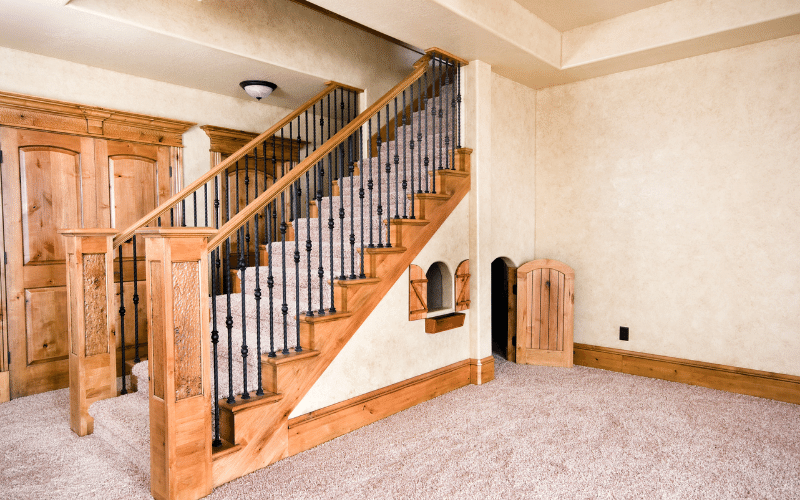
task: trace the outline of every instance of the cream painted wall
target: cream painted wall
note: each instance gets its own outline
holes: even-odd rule
[[[73,0],[68,7],[104,16],[203,45],[321,78],[365,89],[369,103],[382,96],[412,70],[411,66],[421,55],[288,0],[237,0],[234,8],[230,2],[218,0],[175,0],[167,2],[160,0]]]
[[[536,256],[559,259],[576,269],[575,341],[800,376],[800,194],[800,107],[800,36],[794,36],[539,91],[537,101],[536,178]],[[630,326],[630,342],[618,341],[618,326]]]
[[[0,90],[77,103],[194,122],[200,125],[208,124],[261,133],[292,110],[188,88],[29,53],[0,47]],[[205,132],[194,126],[184,136],[184,182],[189,183],[208,170],[210,165],[209,154],[210,142]]]
[[[471,357],[469,348],[470,312],[466,311],[465,326],[433,335],[425,333],[424,320],[408,321],[408,302],[409,278],[407,269],[295,409],[289,417],[294,417],[415,377]],[[451,214],[413,262],[425,270],[436,261],[444,262],[452,272],[451,281],[459,263],[469,257],[468,237],[469,233],[469,201],[466,197]]]
[[[536,91],[530,88],[493,73],[491,101],[492,110],[491,131],[492,138],[491,197],[491,231],[489,259],[493,260],[498,257],[508,257],[517,267],[534,258],[535,226],[535,171]]]

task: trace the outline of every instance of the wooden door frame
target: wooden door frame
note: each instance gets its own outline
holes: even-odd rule
[[[182,187],[182,135],[196,123],[73,103],[8,92],[0,92],[0,127],[23,129],[81,137],[95,138],[170,147],[170,165],[174,170],[172,188],[178,190]],[[10,366],[7,360],[11,349],[8,324],[7,262],[4,258],[0,268],[0,324],[3,328],[0,337],[0,403],[10,395]],[[3,205],[6,201],[3,196],[3,184],[0,178],[0,214],[3,218],[3,224],[0,228],[0,246],[3,252],[7,252],[5,245],[6,220]],[[0,144],[6,155],[11,154],[6,144]]]

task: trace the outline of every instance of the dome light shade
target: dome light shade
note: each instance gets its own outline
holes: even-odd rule
[[[256,80],[248,80],[240,83],[240,85],[245,91],[249,95],[259,100],[270,95],[278,86],[272,82]]]

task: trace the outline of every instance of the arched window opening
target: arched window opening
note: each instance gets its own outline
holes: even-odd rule
[[[429,312],[434,312],[446,310],[452,308],[452,285],[450,277],[451,273],[445,263],[437,262],[430,266],[426,274],[427,282],[427,303]]]

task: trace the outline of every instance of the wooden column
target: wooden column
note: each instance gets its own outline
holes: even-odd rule
[[[90,405],[99,400],[116,396],[116,341],[113,326],[114,281],[113,276],[113,237],[116,233],[116,229],[66,229],[58,232],[64,236],[67,258],[68,332],[69,357],[70,427],[79,437],[93,433],[93,418],[87,413]]]
[[[145,237],[148,314],[151,336],[148,345],[149,370],[151,493],[155,499],[197,499],[210,494],[212,489],[211,460],[211,413],[210,350],[207,241],[216,231],[209,228],[145,228],[136,232]]]

